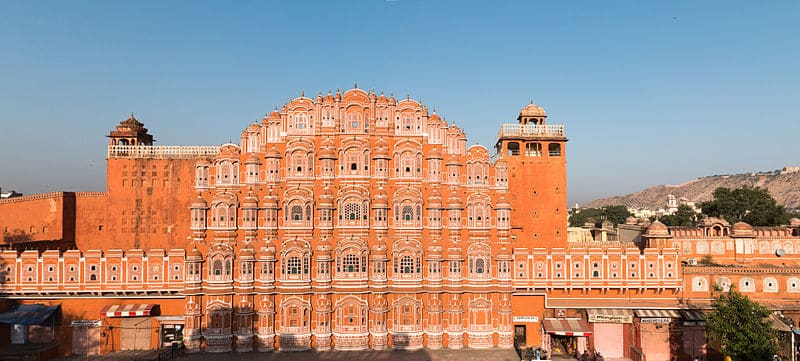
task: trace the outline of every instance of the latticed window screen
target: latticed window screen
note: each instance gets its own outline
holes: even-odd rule
[[[359,204],[354,202],[350,202],[352,203],[346,203],[345,206],[345,219],[348,220],[359,220],[361,217],[361,208]]]
[[[293,256],[287,259],[287,274],[300,274],[302,265],[300,258],[296,256]]]
[[[359,257],[354,254],[348,254],[343,257],[342,264],[342,268],[343,272],[357,272],[359,269]]]
[[[303,209],[302,211],[302,206],[298,205],[295,205],[291,207],[291,213],[290,211],[291,216],[291,220],[296,221],[301,221],[302,219],[302,215]]]
[[[412,221],[413,219],[413,207],[408,205],[402,207],[402,219],[405,221]]]

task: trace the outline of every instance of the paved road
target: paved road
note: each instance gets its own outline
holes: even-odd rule
[[[285,352],[263,353],[256,352],[242,353],[203,353],[187,354],[174,360],[176,361],[260,361],[264,360],[273,361],[303,361],[310,360],[333,361],[339,360],[348,361],[480,361],[519,361],[514,350],[493,349],[485,350],[464,349],[460,350],[428,350],[406,351],[357,351],[301,352]],[[132,351],[125,351],[99,356],[92,356],[87,359],[91,361],[128,361],[148,354],[140,350],[137,354]],[[57,360],[62,361],[75,361],[88,360],[82,356],[72,356]]]

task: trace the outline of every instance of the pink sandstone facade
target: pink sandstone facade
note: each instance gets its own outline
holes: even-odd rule
[[[694,228],[668,228],[659,223],[639,227],[644,242],[567,241],[565,127],[549,124],[543,108],[531,103],[519,112],[516,123],[501,125],[495,153],[480,145],[468,146],[465,133],[412,99],[398,100],[358,88],[314,98],[298,97],[245,128],[238,143],[219,146],[156,146],[145,126],[131,115],[109,134],[106,193],[50,193],[0,201],[1,258],[5,293],[11,301],[62,306],[61,327],[55,327],[61,353],[102,353],[123,349],[150,349],[180,341],[190,351],[221,352],[446,348],[541,347],[555,354],[594,348],[608,356],[661,360],[690,358],[705,351],[701,311],[708,308],[714,285],[732,285],[789,316],[797,317],[799,235],[796,226],[761,229],[715,221]],[[717,266],[694,265],[705,255],[711,255]]]

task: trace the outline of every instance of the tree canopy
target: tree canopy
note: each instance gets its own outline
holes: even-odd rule
[[[700,203],[703,213],[708,216],[723,218],[732,223],[742,221],[754,226],[776,226],[788,223],[790,216],[783,206],[777,205],[776,201],[765,188],[745,186],[733,190],[722,187],[716,189],[713,193],[714,200]]]
[[[721,292],[712,303],[713,312],[706,316],[706,332],[710,340],[719,346],[720,351],[738,361],[756,361],[771,360],[773,355],[778,351],[778,340],[776,331],[772,329],[771,325],[767,318],[770,314],[769,310],[755,302],[751,301],[748,297],[732,289],[727,292]]]
[[[698,220],[698,215],[692,208],[685,204],[678,205],[678,207],[676,212],[672,214],[663,216],[658,220],[668,226],[690,226],[695,225]]]
[[[593,219],[597,221],[607,220],[615,224],[625,223],[626,218],[632,215],[625,206],[618,205],[616,206],[608,206],[601,208],[588,208],[580,211],[569,217],[569,225],[573,227],[579,227],[584,225],[588,220]]]

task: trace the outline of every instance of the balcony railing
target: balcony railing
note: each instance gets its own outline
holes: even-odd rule
[[[498,133],[498,138],[510,136],[520,136],[543,137],[564,137],[564,125],[538,125],[530,124],[526,125],[516,124],[502,124],[500,131]]]
[[[220,146],[141,146],[119,145],[108,145],[108,158],[199,158],[216,156],[219,152]]]

